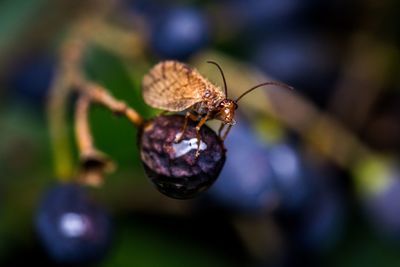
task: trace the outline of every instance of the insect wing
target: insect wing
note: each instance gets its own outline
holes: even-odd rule
[[[143,77],[142,89],[143,97],[146,103],[152,107],[170,111],[182,111],[203,100],[203,95],[206,90],[210,88],[214,88],[216,87],[200,75],[196,70],[191,68],[185,64],[175,61],[162,61],[155,66]]]

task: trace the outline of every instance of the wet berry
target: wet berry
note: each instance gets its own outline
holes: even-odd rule
[[[139,139],[140,155],[145,171],[150,179],[159,191],[168,196],[173,198],[184,199],[193,197],[205,190],[212,185],[217,178],[225,162],[225,150],[222,142],[215,132],[205,125],[200,130],[201,141],[200,146],[200,155],[196,159],[197,142],[195,126],[195,122],[189,121],[188,126],[180,142],[175,142],[176,137],[181,131],[184,121],[184,116],[176,115],[170,116],[159,116],[147,122],[142,128],[139,134]]]
[[[36,218],[36,230],[46,250],[54,261],[64,264],[73,264],[92,263],[102,258],[109,246],[111,234],[110,220],[103,210],[90,200],[85,188],[77,184],[68,183],[58,185],[52,188],[46,193],[39,206]]]

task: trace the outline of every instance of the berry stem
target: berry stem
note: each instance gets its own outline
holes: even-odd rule
[[[93,82],[82,79],[78,79],[75,81],[74,88],[80,93],[89,97],[91,101],[95,102],[104,106],[109,109],[113,112],[118,115],[123,115],[127,117],[135,126],[139,127],[143,124],[143,119],[141,115],[132,108],[127,105],[126,103],[115,98],[112,94],[108,92],[108,90],[100,85]]]
[[[87,154],[90,154],[94,150],[93,141],[88,120],[88,114],[90,103],[90,99],[86,96],[81,96],[77,101],[75,111],[75,132],[78,148],[80,152],[81,157]]]
[[[64,76],[59,72],[56,76],[51,86],[47,110],[50,137],[53,156],[55,173],[57,178],[66,181],[72,177],[74,170],[72,156],[68,135],[68,126],[66,120],[66,112],[67,100],[69,92],[69,85]]]

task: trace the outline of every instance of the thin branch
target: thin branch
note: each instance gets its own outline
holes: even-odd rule
[[[88,119],[88,115],[90,103],[89,97],[85,96],[81,96],[77,101],[75,111],[75,133],[77,142],[81,157],[85,155],[91,154],[94,149],[93,143],[93,139],[91,134]]]
[[[119,115],[123,115],[127,117],[135,126],[139,127],[143,124],[143,119],[141,115],[132,108],[128,106],[125,102],[118,100],[108,92],[108,90],[100,85],[93,82],[87,81],[83,81],[79,80],[75,85],[76,90],[81,93],[85,95],[91,99],[91,101],[98,103],[106,107],[116,114]]]

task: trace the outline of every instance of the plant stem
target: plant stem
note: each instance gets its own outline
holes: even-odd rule
[[[93,39],[93,34],[100,25],[98,19],[91,20],[84,20],[76,25],[70,36],[65,42],[61,50],[60,62],[57,73],[51,86],[48,104],[48,116],[50,132],[55,168],[55,173],[58,179],[65,181],[75,180],[76,167],[74,167],[68,134],[68,125],[66,119],[67,102],[69,94],[74,90],[79,94],[79,99],[76,106],[75,121],[76,119],[75,132],[80,155],[81,166],[77,178],[87,184],[94,185],[98,185],[102,183],[104,172],[109,172],[114,169],[114,165],[107,156],[97,150],[93,142],[88,119],[88,115],[91,102],[97,103],[109,109],[117,115],[123,115],[129,119],[136,127],[140,127],[143,123],[143,118],[134,109],[130,107],[124,102],[116,99],[110,94],[108,90],[100,85],[86,79],[81,68],[84,53],[87,47]]]
[[[78,79],[75,81],[74,88],[80,93],[90,98],[90,100],[106,107],[116,114],[119,115],[123,115],[127,117],[136,127],[140,127],[143,123],[143,119],[141,115],[132,108],[127,105],[126,103],[115,98],[109,93],[107,89],[96,83],[88,81],[82,79]]]
[[[63,181],[69,181],[73,175],[74,171],[72,156],[68,134],[68,128],[66,120],[66,116],[67,100],[69,92],[69,86],[68,82],[59,71],[54,79],[51,87],[47,109],[49,127],[51,144],[53,155],[55,174],[57,178]]]
[[[91,154],[94,149],[93,143],[93,139],[91,134],[88,119],[88,114],[90,103],[90,99],[86,96],[81,96],[77,101],[75,111],[75,132],[78,148],[82,157],[85,155]]]

